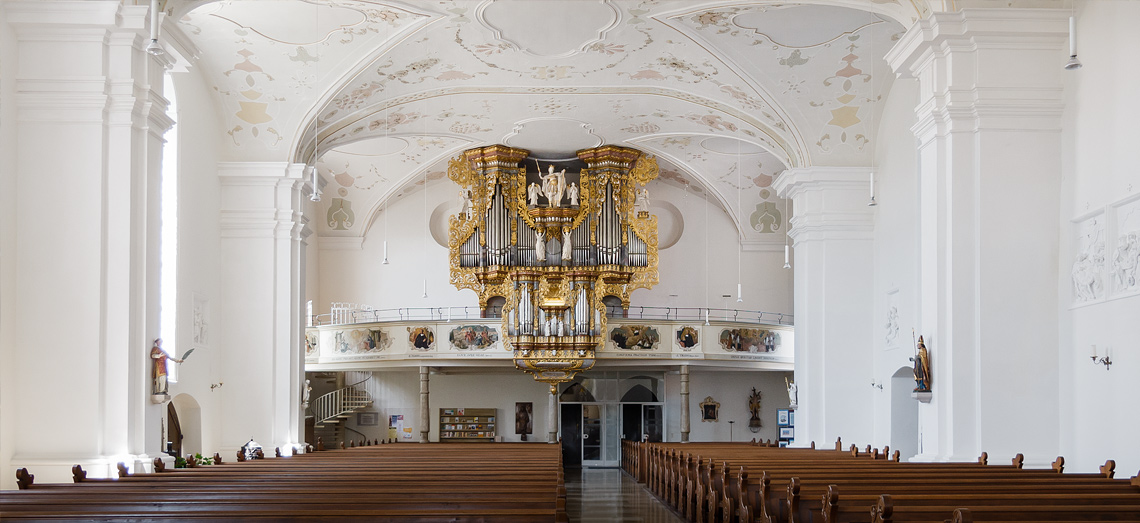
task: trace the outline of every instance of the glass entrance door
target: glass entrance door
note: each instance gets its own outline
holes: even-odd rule
[[[592,466],[603,466],[603,405],[599,403],[587,403],[582,405],[582,465],[587,467]]]
[[[642,430],[644,440],[650,442],[661,442],[663,431],[663,406],[660,404],[644,404],[642,407]]]
[[[622,417],[622,439],[636,441],[662,442],[664,422],[663,417],[663,404],[659,403],[646,404],[634,403],[623,403],[621,407]]]

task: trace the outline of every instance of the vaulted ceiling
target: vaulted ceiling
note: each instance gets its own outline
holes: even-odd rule
[[[462,0],[414,2],[371,0],[235,0],[171,3],[167,7],[177,26],[200,50],[197,68],[217,96],[228,159],[315,161],[326,187],[321,212],[351,206],[354,220],[319,220],[318,233],[328,236],[363,236],[381,205],[428,181],[443,180],[446,161],[464,149],[498,142],[526,149],[539,159],[571,158],[576,150],[604,144],[631,146],[659,157],[662,181],[715,201],[736,222],[741,240],[750,245],[782,242],[783,224],[773,227],[771,210],[783,208],[769,185],[784,168],[811,165],[869,165],[874,148],[875,123],[893,74],[881,58],[925,7],[919,0],[842,0],[808,2],[653,0]]]

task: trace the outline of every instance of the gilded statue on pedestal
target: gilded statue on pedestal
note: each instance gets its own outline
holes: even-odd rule
[[[916,349],[916,356],[910,359],[914,362],[914,367],[913,372],[916,385],[914,392],[930,392],[931,380],[930,363],[927,349],[924,343],[923,337],[919,336]]]

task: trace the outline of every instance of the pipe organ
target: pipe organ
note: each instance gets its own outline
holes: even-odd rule
[[[464,202],[463,211],[450,218],[449,243],[451,281],[457,288],[477,291],[483,310],[492,297],[505,297],[502,329],[505,342],[514,355],[516,367],[534,375],[535,379],[552,385],[569,380],[594,365],[594,351],[604,342],[606,327],[604,297],[614,296],[628,309],[630,292],[639,288],[650,288],[658,282],[657,219],[649,214],[646,184],[658,175],[656,160],[630,148],[606,146],[578,151],[577,156],[585,166],[578,173],[558,171],[550,164],[543,173],[541,162],[527,159],[528,151],[499,145],[471,149],[449,162],[448,177],[459,185]],[[527,172],[528,163],[539,169]]]

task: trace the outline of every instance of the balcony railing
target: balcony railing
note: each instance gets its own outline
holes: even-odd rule
[[[410,321],[455,321],[484,319],[477,306],[376,308],[365,305],[340,302],[333,302],[330,313],[313,316],[313,325],[346,325],[364,323]],[[794,315],[786,313],[722,308],[631,306],[627,311],[618,306],[607,306],[608,318],[674,321],[724,322],[775,325],[794,325]],[[487,318],[500,318],[501,307],[494,307],[488,310]]]

